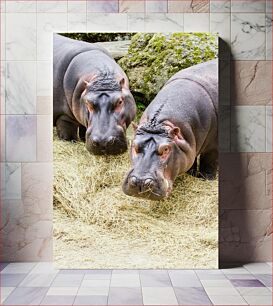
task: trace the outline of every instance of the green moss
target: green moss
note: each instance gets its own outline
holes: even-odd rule
[[[165,83],[172,75],[181,70],[199,63],[205,62],[218,57],[218,36],[207,33],[175,33],[167,35],[163,34],[137,33],[132,37],[132,41],[128,51],[128,55],[119,60],[119,63],[126,73],[130,81],[130,87],[133,93],[137,93],[137,104],[148,105]]]

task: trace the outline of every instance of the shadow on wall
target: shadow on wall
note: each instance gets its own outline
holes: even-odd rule
[[[238,133],[231,135],[232,125],[239,126],[239,118],[234,114],[231,121],[231,105],[234,99],[236,100],[236,92],[240,84],[236,84],[235,69],[235,62],[232,57],[231,51],[229,45],[219,38],[219,146],[220,150],[219,159],[219,262],[219,268],[224,268],[234,266],[239,266],[243,263],[258,261],[267,261],[271,260],[271,236],[272,234],[270,213],[264,213],[264,209],[270,209],[272,206],[271,181],[271,162],[270,153],[266,156],[262,153],[239,153],[240,149],[240,142]],[[233,137],[232,142],[232,149],[231,146],[231,137]],[[257,183],[261,185],[257,188]]]

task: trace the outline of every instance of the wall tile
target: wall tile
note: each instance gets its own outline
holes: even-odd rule
[[[210,12],[218,12],[229,13],[231,9],[231,5],[230,0],[210,0]]]
[[[122,13],[141,13],[145,11],[145,1],[133,0],[119,0],[119,12]]]
[[[266,16],[266,59],[268,60],[272,60],[272,14],[267,13]]]
[[[219,33],[219,37],[221,37],[224,41],[229,43],[230,41],[230,14],[228,13],[211,13],[210,16],[210,32],[217,33]]]
[[[2,0],[1,2],[0,0],[0,8],[1,12],[5,12],[6,10],[6,0]]]
[[[53,130],[52,125],[53,127],[52,116],[50,115],[38,115],[37,118],[37,161],[53,161],[53,147],[52,149],[53,143],[52,145],[53,139],[52,141]]]
[[[1,13],[0,17],[1,17],[1,47],[0,45],[1,54],[0,58],[1,60],[5,60],[6,58],[6,17],[5,13]]]
[[[88,13],[87,16],[87,31],[96,32],[96,31],[100,32],[107,31],[113,32],[111,31],[127,31],[127,14],[114,14],[108,13],[110,14],[98,13]]]
[[[204,13],[193,14],[189,13],[184,15],[184,31],[187,32],[209,32],[209,26],[210,28],[209,21],[209,15]]]
[[[47,12],[52,13],[56,13],[67,12],[67,5],[68,7],[67,1],[57,0],[59,1],[37,1],[37,12],[39,13],[43,13]]]
[[[238,60],[265,60],[265,14],[248,14],[238,13],[231,15],[231,47],[234,58]]]
[[[230,152],[230,118],[231,116],[230,111],[230,107],[228,106],[219,106],[219,151],[222,152]]]
[[[128,30],[129,32],[133,32],[137,31],[144,32],[145,27],[144,14],[142,13],[128,13]]]
[[[268,185],[267,173],[272,171],[272,156],[268,153],[240,153],[242,154],[235,153],[229,154],[220,154],[219,195],[220,209],[248,210],[253,209],[269,209],[272,205],[272,194],[270,191],[271,186]]]
[[[0,112],[1,114],[5,114],[6,104],[5,100],[6,94],[5,96],[6,78],[6,68],[5,63],[6,62],[2,61],[0,63],[1,65],[0,70],[1,76],[0,74],[1,80],[1,84],[0,88],[1,92],[0,99]]]
[[[234,61],[232,67],[232,73],[233,79],[232,86],[232,104],[237,105],[264,105],[271,104],[272,98],[272,83],[271,79],[272,71],[272,66],[271,61]]]
[[[0,130],[1,128],[0,133],[1,140],[0,153],[0,160],[1,162],[6,160],[6,155],[5,140],[6,136],[5,138],[6,131],[5,133],[5,115],[0,115]]]
[[[249,211],[225,210],[220,212],[220,218],[221,222],[219,251],[221,260],[223,262],[246,262],[265,261],[270,258],[272,258],[272,227],[271,229],[272,209],[266,210],[255,210]]]
[[[229,60],[219,60],[219,105],[221,106],[226,105],[230,105],[230,80],[231,75],[230,71],[231,67],[230,62]]]
[[[37,114],[42,115],[51,114],[52,116],[53,112],[53,100],[52,96],[37,96]]]
[[[38,61],[36,62],[37,68],[37,96],[52,96],[53,92],[52,93],[53,83],[53,66],[51,61]]]
[[[208,13],[209,11],[209,0],[185,0],[181,1],[173,0],[168,0],[168,12],[177,13],[184,13],[182,12],[189,13]]]
[[[15,61],[11,62],[6,62],[6,114],[36,114],[36,63],[31,61],[29,62],[24,62]]]
[[[4,179],[4,185],[1,184],[4,188],[3,192],[1,192],[2,198],[5,199],[21,199],[21,164],[19,163],[4,163],[6,164],[1,164],[3,170],[2,174]]]
[[[53,41],[53,37],[52,33],[57,32],[67,32],[67,15],[63,13],[39,13],[37,18],[37,60],[52,60]]]
[[[119,5],[118,0],[90,0],[88,1],[87,2],[87,11],[90,12],[99,13],[97,12],[106,13],[118,13],[119,7]]]
[[[34,13],[23,13],[25,14],[17,13],[6,13],[6,60],[36,60],[36,14]]]
[[[85,13],[87,10],[87,4],[86,0],[81,0],[71,1],[69,0],[68,3],[68,13]]]
[[[265,12],[266,4],[266,0],[249,0],[245,1],[231,0],[231,12],[238,12],[257,13],[261,13]]]
[[[232,152],[265,152],[265,106],[238,106],[232,108],[231,115],[231,148]]]
[[[26,115],[7,115],[6,118],[6,160],[10,162],[35,161],[36,159],[36,116]]]
[[[145,22],[145,31],[148,32],[170,32],[183,31],[183,14],[175,13],[170,13],[166,14],[160,13],[154,14],[150,13],[152,14],[145,14],[144,18]]]
[[[150,13],[154,12],[155,13],[166,13],[168,10],[168,1],[166,0],[160,0],[158,1],[150,0],[145,2],[146,8],[146,12]]]
[[[69,13],[68,16],[68,31],[71,32],[86,32],[87,24],[87,18],[86,13]]]
[[[272,106],[266,106],[266,152],[272,152]]]
[[[24,200],[24,207],[26,214],[32,215],[32,214],[37,216],[39,221],[40,219],[49,220],[52,216],[52,203],[53,199],[52,192],[53,167],[52,163],[34,163],[22,163],[22,197]]]
[[[19,12],[24,13],[36,12],[36,1],[7,1],[6,6],[6,12],[11,13],[15,13]]]
[[[266,0],[266,12],[272,12],[272,0]]]

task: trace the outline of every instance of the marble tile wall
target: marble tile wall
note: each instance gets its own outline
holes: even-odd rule
[[[272,0],[121,0],[31,1],[8,1],[0,1],[1,25],[1,106],[0,110],[1,142],[1,237],[0,242],[2,249],[0,260],[25,261],[52,260],[52,42],[52,33],[71,31],[205,31],[218,32],[222,40],[220,70],[220,191],[219,195],[220,215],[220,263],[271,260],[272,231],[271,226],[272,202],[272,6]]]

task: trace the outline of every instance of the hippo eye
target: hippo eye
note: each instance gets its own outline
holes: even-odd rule
[[[86,103],[86,107],[89,112],[93,112],[94,110],[94,104],[92,102],[88,101]]]
[[[161,145],[158,150],[158,154],[162,156],[164,156],[168,155],[168,154],[170,151],[170,146],[168,145]]]
[[[116,105],[116,108],[121,107],[123,103],[123,99],[119,99],[116,103],[115,107]]]

